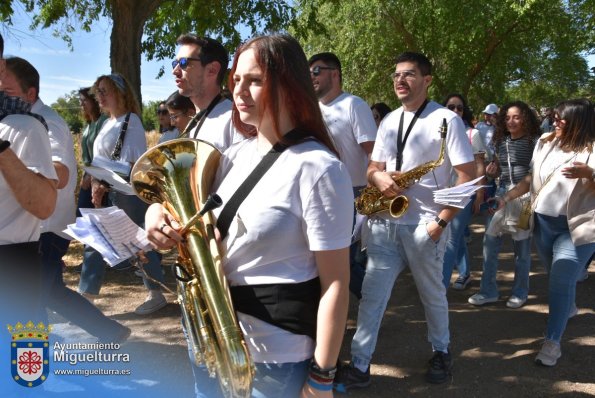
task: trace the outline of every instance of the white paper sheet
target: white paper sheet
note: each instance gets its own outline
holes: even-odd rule
[[[108,208],[92,209],[80,209],[82,216],[77,218],[75,224],[70,224],[64,232],[70,236],[92,247],[100,253],[104,259],[111,267],[134,256],[140,251],[150,251],[151,247],[144,230],[138,226],[119,208],[113,206]]]

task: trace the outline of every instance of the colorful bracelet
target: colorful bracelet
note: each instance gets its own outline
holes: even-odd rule
[[[309,385],[314,388],[321,391],[331,391],[333,387],[333,382],[329,383],[323,384],[316,381],[309,377],[307,381],[308,385]]]

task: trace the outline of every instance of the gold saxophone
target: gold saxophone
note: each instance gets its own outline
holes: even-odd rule
[[[357,212],[363,215],[369,215],[388,210],[391,216],[395,218],[401,217],[407,210],[409,205],[409,201],[406,196],[401,195],[391,198],[385,197],[379,189],[374,186],[368,186],[362,190],[360,195],[355,200],[355,205]],[[444,161],[445,145],[445,141],[447,130],[447,126],[446,119],[443,119],[440,129],[441,139],[441,145],[438,159],[424,163],[408,171],[392,177],[395,183],[400,189],[409,188],[426,174],[441,165]]]
[[[147,203],[161,203],[184,228],[180,231],[187,241],[178,245],[178,259],[175,266],[179,300],[190,346],[196,364],[205,363],[212,378],[216,374],[225,397],[250,397],[254,370],[248,349],[238,324],[221,263],[221,256],[214,233],[215,225],[211,210],[221,204],[217,196],[208,196],[222,154],[208,142],[192,139],[176,139],[154,147],[141,156],[132,169],[131,183],[138,196]]]

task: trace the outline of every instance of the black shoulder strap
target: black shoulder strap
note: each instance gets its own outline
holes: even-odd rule
[[[128,126],[131,113],[129,112],[128,112],[122,125],[120,133],[117,141],[116,142],[115,146],[110,156],[111,160],[120,160],[121,152],[124,140]]]
[[[252,172],[240,186],[225,205],[220,214],[217,221],[217,228],[220,233],[221,239],[224,239],[227,235],[229,227],[236,214],[239,207],[258,182],[271,167],[285,149],[292,145],[296,144],[308,136],[307,134],[299,130],[295,129],[289,132],[284,136],[282,141],[275,144],[271,149],[262,159]]]

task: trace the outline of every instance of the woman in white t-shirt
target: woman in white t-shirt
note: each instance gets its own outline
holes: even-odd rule
[[[344,165],[338,160],[335,149],[325,127],[311,83],[305,54],[296,40],[286,34],[253,38],[237,50],[230,76],[229,86],[234,98],[233,121],[238,131],[255,136],[236,144],[226,151],[220,164],[215,184],[217,192],[225,204],[274,144],[289,145],[241,203],[222,242],[225,251],[223,262],[241,328],[256,368],[252,397],[331,397],[333,379],[347,316],[349,272],[349,252],[353,199],[350,177]],[[246,297],[271,288],[283,291],[314,285],[314,292],[299,299],[301,313],[292,311],[283,300],[273,303],[285,320],[280,320],[275,313],[258,313],[259,298],[254,306],[244,303]],[[152,205],[145,217],[149,238],[157,248],[167,248],[183,238],[175,231],[180,226],[158,205]],[[216,382],[200,376],[195,368],[196,387],[199,395]]]
[[[94,142],[92,166],[108,168],[114,171],[128,173],[132,165],[147,149],[145,131],[139,116],[140,109],[129,83],[119,74],[101,75],[95,82],[92,89],[102,110],[109,116],[103,125]],[[122,209],[137,225],[142,226],[147,205],[137,197],[110,190],[98,180],[93,179],[91,184],[93,205],[97,207],[116,206]],[[145,315],[164,307],[167,303],[158,282],[164,282],[163,272],[161,268],[161,256],[153,250],[147,254],[148,263],[143,266],[148,277],[143,274],[143,280],[148,292],[147,300],[135,309],[136,314]],[[92,301],[99,293],[105,273],[105,265],[101,255],[90,247],[86,247],[79,285],[79,292]],[[117,265],[116,268],[131,267],[127,260],[121,265]]]

